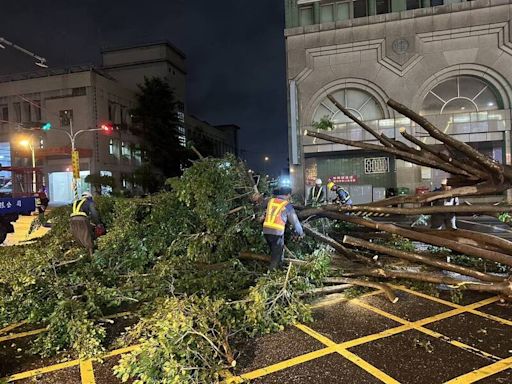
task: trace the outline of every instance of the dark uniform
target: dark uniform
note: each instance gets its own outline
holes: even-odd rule
[[[72,212],[70,222],[70,229],[76,241],[88,250],[90,255],[92,256],[94,245],[94,232],[91,223],[96,225],[100,224],[99,215],[97,211],[92,197],[84,196],[80,200],[73,201]]]

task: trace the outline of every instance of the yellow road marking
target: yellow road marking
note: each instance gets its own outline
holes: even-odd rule
[[[11,340],[28,336],[36,335],[47,331],[47,329],[45,328],[40,328],[42,329],[38,329],[31,331],[24,332],[22,333],[14,334],[6,336],[0,337],[0,342]]]
[[[507,369],[512,369],[512,357],[507,358],[489,365],[460,376],[445,382],[445,384],[468,384],[473,383],[482,379],[503,371]]]
[[[512,321],[507,319],[502,318],[497,316],[480,311],[474,309],[481,307],[491,304],[499,300],[499,296],[494,296],[483,300],[476,303],[471,304],[467,306],[463,306],[441,299],[419,292],[417,292],[402,286],[394,286],[392,287],[409,293],[420,297],[424,298],[449,306],[456,308],[466,308],[471,307],[466,311],[473,314],[507,325],[512,326]]]
[[[351,298],[341,297],[330,300],[322,301],[322,302],[312,305],[311,308],[316,309],[316,308],[320,308],[325,306],[329,306],[335,304],[352,300]],[[384,291],[380,290],[376,290],[362,295],[357,298],[360,298],[368,297],[381,294]]]
[[[242,380],[250,380],[270,374],[305,362],[336,352],[337,346],[331,346],[293,358],[268,366],[257,370],[246,373],[236,377],[230,378],[225,381],[228,383],[239,383],[244,381]]]
[[[451,338],[435,331],[423,327],[422,325],[433,322],[432,317],[413,322],[402,319],[358,300],[352,301],[357,305],[359,305],[378,314],[411,327],[411,328],[448,343],[464,350],[495,361],[499,361],[501,358]],[[464,307],[460,308],[448,312],[453,313],[460,311],[464,311]],[[434,316],[436,322],[438,317],[439,316]]]
[[[370,374],[383,382],[387,384],[400,384],[399,382],[369,363],[353,353],[343,348],[338,348],[337,351],[338,353]]]
[[[81,383],[84,384],[95,384],[95,380],[93,366],[92,361],[93,360],[89,359],[88,360],[84,360],[80,362],[80,367]]]
[[[140,344],[136,344],[138,345],[134,345],[114,350],[102,356],[104,358],[112,357],[115,356],[135,351],[140,349]]]
[[[23,325],[27,323],[27,321],[26,320],[21,322],[9,325],[2,329],[0,329],[0,334],[9,332],[10,331]]]
[[[310,328],[302,324],[298,323],[299,324],[295,324],[295,327],[314,338],[322,343],[327,346],[332,346],[338,344],[324,336]]]
[[[388,384],[400,384],[400,383],[374,366],[358,356],[351,352],[343,348],[338,345],[336,352],[361,368],[375,377]],[[333,341],[324,336],[310,328],[302,324],[294,324],[297,328],[316,339],[320,342],[329,347],[337,344]]]
[[[75,366],[79,365],[80,361],[78,359],[62,363],[49,366],[36,369],[12,375],[3,379],[9,381],[7,382],[14,381],[24,379],[36,376],[46,373],[48,373]]]
[[[452,307],[456,308],[460,308],[462,306],[448,301],[444,300],[421,292],[415,291],[404,286],[397,286],[393,285],[392,287],[399,290],[409,293],[413,295],[427,299],[442,304]]]

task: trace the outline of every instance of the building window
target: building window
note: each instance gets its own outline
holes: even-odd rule
[[[61,128],[65,127],[69,127],[73,118],[73,110],[61,110],[63,111],[59,111],[59,113]]]
[[[313,9],[312,7],[303,7],[299,9],[300,13],[300,26],[303,26],[310,25],[314,24]]]
[[[115,155],[114,150],[114,141],[115,140],[111,139],[109,141],[109,154],[111,155]]]
[[[128,145],[129,144],[123,141],[121,143],[121,155],[124,157],[129,158],[130,156],[130,150]]]
[[[353,6],[354,18],[356,18],[368,16],[368,12],[367,1],[365,0],[357,0],[353,2]]]
[[[1,105],[0,108],[0,118],[5,121],[9,121],[8,105]]]
[[[362,121],[377,120],[384,118],[384,113],[378,102],[368,93],[358,89],[348,88],[336,92],[332,94],[335,100],[346,108]],[[334,105],[329,99],[325,98],[316,109],[313,121],[318,122],[326,118],[335,124],[349,123],[353,121],[349,118]]]
[[[350,18],[350,3],[348,2],[344,2],[340,3],[336,3],[336,20],[346,20]]]
[[[72,96],[82,96],[86,95],[86,87],[75,87],[77,88],[72,88]]]
[[[178,139],[181,146],[186,147],[186,128],[180,125],[177,127],[178,135]]]
[[[323,23],[330,22],[334,21],[334,4],[329,4],[325,5],[321,5],[320,8],[320,22]]]
[[[421,114],[425,115],[436,114],[467,113],[503,109],[503,103],[497,91],[490,83],[476,77],[468,76],[459,76],[444,81],[437,85],[428,93],[423,102]]]
[[[15,102],[14,104],[13,102],[13,107],[14,111],[15,119],[16,122],[21,123],[21,105],[19,102]]]
[[[377,15],[381,14],[385,14],[390,12],[390,7],[389,0],[370,0],[370,6],[371,8],[374,3],[375,10],[374,8],[375,13],[373,12],[369,12],[372,14],[377,14]]]
[[[423,0],[406,0],[406,8],[407,10],[411,10],[421,8],[421,1]]]
[[[34,102],[34,106],[33,110],[35,119],[34,120],[34,121],[39,122],[41,121],[41,109],[40,105],[41,105],[39,100],[35,100]]]
[[[365,174],[371,174],[388,173],[389,171],[389,158],[387,157],[379,157],[375,158],[365,158],[364,161],[364,166]]]
[[[31,116],[31,104],[27,102],[23,102],[22,107],[23,107],[22,112],[22,122],[27,122],[32,121]]]

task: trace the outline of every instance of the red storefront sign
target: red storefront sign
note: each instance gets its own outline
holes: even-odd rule
[[[357,181],[357,176],[355,175],[345,175],[341,176],[332,176],[330,179],[335,183],[356,183]]]

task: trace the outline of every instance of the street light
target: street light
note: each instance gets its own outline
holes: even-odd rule
[[[271,159],[267,156],[265,156],[264,159],[265,161],[269,161]]]
[[[26,139],[20,140],[19,144],[30,149],[32,157],[32,187],[33,193],[37,193],[36,180],[36,172],[35,151],[34,147],[32,143],[32,136],[30,136],[30,140]]]
[[[76,150],[75,143],[77,137],[83,133],[90,132],[99,131],[103,131],[107,134],[111,134],[113,131],[113,126],[110,124],[102,124],[100,128],[83,129],[75,132],[73,130],[73,121],[71,117],[69,121],[70,125],[69,126],[70,128],[69,133],[67,130],[59,128],[55,128],[52,130],[64,132],[69,138],[71,143],[71,147],[72,159]],[[79,196],[78,197],[77,183],[77,179],[74,174],[72,179],[73,185],[72,184],[75,199],[77,200]]]

